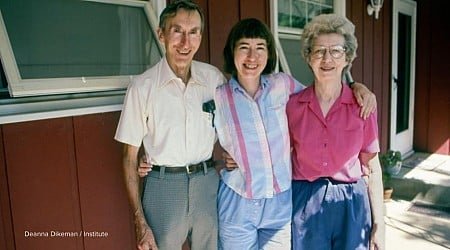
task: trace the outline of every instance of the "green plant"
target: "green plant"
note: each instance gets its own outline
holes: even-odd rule
[[[389,151],[382,155],[380,157],[381,164],[383,167],[384,168],[388,168],[396,165],[397,163],[398,162],[402,160],[401,154],[400,151],[387,150]]]
[[[383,181],[385,184],[390,180],[392,175],[397,175],[400,170],[402,162],[402,159],[401,152],[392,150],[388,150],[385,154],[380,155],[380,161],[382,168],[383,172],[382,175]]]

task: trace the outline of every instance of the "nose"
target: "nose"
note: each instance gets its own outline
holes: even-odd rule
[[[330,49],[326,49],[322,58],[322,60],[327,60],[325,61],[330,60],[332,59],[332,58]]]
[[[187,48],[188,47],[190,43],[189,38],[189,34],[188,36],[187,32],[183,32],[181,36],[180,43],[184,48]]]
[[[252,49],[251,47],[248,51],[247,56],[247,58],[252,59],[256,59],[258,56],[259,55],[257,51],[255,50],[257,49]]]

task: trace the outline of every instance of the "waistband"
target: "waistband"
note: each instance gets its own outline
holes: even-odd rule
[[[194,174],[202,171],[207,172],[207,168],[210,168],[215,166],[214,162],[212,159],[208,159],[208,160],[195,164],[183,166],[174,166],[154,165],[152,167],[152,171],[155,171],[169,173],[179,173]]]
[[[357,183],[357,181],[349,182],[334,180],[333,178],[329,177],[321,177],[315,180],[316,181],[324,181],[329,182],[334,185],[345,184],[353,184]]]
[[[319,178],[312,181],[304,180],[293,180],[293,182],[300,182],[317,183],[331,183],[332,185],[347,184],[355,184],[359,181],[348,182],[335,180],[333,178],[329,177],[319,177]]]

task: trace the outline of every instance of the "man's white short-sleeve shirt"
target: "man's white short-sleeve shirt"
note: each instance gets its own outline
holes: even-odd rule
[[[216,87],[226,81],[222,73],[214,66],[194,60],[191,65],[191,78],[186,86],[173,72],[168,65],[165,57],[160,62],[140,75],[133,78],[125,97],[123,108],[115,136],[116,141],[138,147],[143,143],[147,157],[150,163],[154,165],[181,166],[188,164],[194,164],[206,160],[211,157],[214,144],[216,140],[215,130],[212,124],[213,114],[203,111],[202,107],[205,102],[213,100]]]

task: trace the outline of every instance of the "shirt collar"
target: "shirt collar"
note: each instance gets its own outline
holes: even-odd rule
[[[168,64],[167,59],[166,57],[163,57],[161,62],[160,79],[161,87],[162,87],[168,84],[172,81],[177,79],[181,82],[181,79],[175,75],[175,74]],[[199,75],[199,71],[198,71],[196,62],[192,60],[190,69],[191,71],[191,77],[189,80],[188,84],[197,84],[206,86],[207,84],[206,82],[199,80],[202,79]]]
[[[232,76],[229,81],[229,83],[231,87],[232,90],[234,91],[238,90],[242,91],[246,92],[245,91],[241,85],[239,83],[236,77],[234,76]],[[261,89],[264,89],[270,85],[270,83],[268,79],[265,75],[261,75],[260,80],[260,85]]]
[[[343,104],[352,104],[356,103],[355,99],[354,98],[353,92],[349,86],[347,84],[341,83],[343,87],[341,95],[340,95],[336,101],[337,101]],[[298,99],[299,102],[310,102],[315,98],[315,94],[314,90],[315,86],[314,85],[311,87],[311,91],[309,91],[305,94],[304,95],[300,95]]]
[[[260,82],[260,86],[261,84],[262,89],[264,89],[270,85],[270,83],[268,79],[265,75],[261,75]]]

